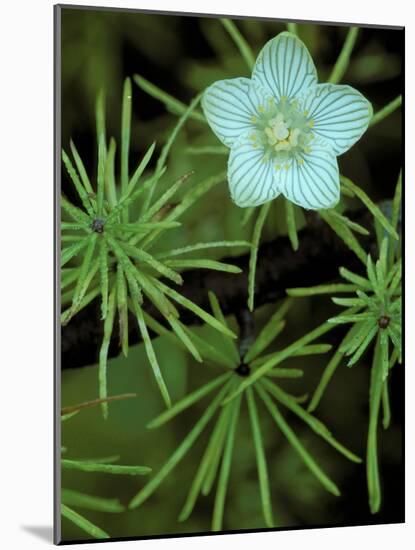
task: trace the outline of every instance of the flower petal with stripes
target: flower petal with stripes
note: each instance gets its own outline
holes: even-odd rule
[[[210,127],[217,136],[226,146],[231,147],[234,142],[246,131],[250,129],[254,129],[254,118],[259,116],[266,102],[270,100],[271,96],[257,84],[250,79],[241,77],[232,79],[218,81],[207,88],[202,97],[202,107]]]
[[[317,72],[313,61],[306,47],[302,41],[290,32],[282,32],[276,37],[270,40],[262,49],[256,61],[251,78],[271,93],[278,100],[284,96],[290,99],[294,99],[302,92],[311,86],[317,84]]]
[[[358,141],[367,128],[373,113],[371,104],[360,92],[347,85],[336,85],[328,83],[326,84],[319,84],[307,90],[299,99],[302,108],[307,112],[307,116],[313,123],[313,131],[325,139],[331,146],[337,156],[345,152]]]
[[[317,137],[311,143],[309,152],[304,152],[296,159],[291,159],[286,168],[278,171],[278,185],[281,192],[287,199],[304,208],[315,210],[331,208],[338,203],[340,196],[339,170],[336,157],[331,147],[321,138]]]
[[[271,157],[264,156],[264,151],[262,147],[256,144],[257,140],[254,136],[258,133],[251,131],[243,135],[234,145],[231,150],[228,162],[228,182],[232,199],[239,207],[251,207],[260,205],[273,199],[280,194],[277,183],[275,164]]]

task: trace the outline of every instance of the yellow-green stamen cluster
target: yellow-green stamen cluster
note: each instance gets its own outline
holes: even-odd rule
[[[310,152],[310,144],[314,136],[311,130],[313,126],[313,120],[308,118],[308,113],[305,111],[300,111],[296,101],[288,101],[286,97],[282,97],[278,103],[275,99],[270,99],[266,107],[260,105],[258,109],[260,116],[252,118],[252,121],[259,132],[252,134],[253,147],[261,146],[264,150],[264,160],[268,160],[271,156],[275,163],[275,167],[278,171],[284,164],[288,169],[287,161],[294,159],[301,163],[303,162],[302,153],[306,153]]]

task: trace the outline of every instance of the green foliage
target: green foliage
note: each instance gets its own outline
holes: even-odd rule
[[[350,27],[345,40],[343,47],[330,75],[328,82],[335,84],[340,82],[346,71],[349,64],[351,54],[357,38],[359,31],[359,27]]]
[[[100,539],[106,539],[110,538],[110,535],[78,513],[62,502],[61,507],[61,515],[76,525],[83,531],[89,535],[93,538]]]
[[[118,499],[107,499],[91,495],[68,489],[62,489],[61,495],[63,504],[92,510],[113,513],[123,512],[124,508]]]
[[[151,96],[163,103],[170,112],[177,115],[183,115],[186,111],[186,105],[172,96],[168,94],[150,82],[140,75],[134,75],[134,81],[140,88]],[[206,124],[207,122],[202,112],[195,111],[188,116],[193,119]]]
[[[217,480],[212,519],[212,531],[222,530],[226,497],[230,478],[237,428],[241,422],[242,407],[247,406],[256,458],[262,508],[265,524],[269,527],[274,526],[271,501],[271,492],[266,457],[256,402],[256,397],[263,403],[279,429],[303,460],[305,464],[327,490],[336,496],[340,494],[339,490],[305,448],[279,411],[277,403],[288,409],[306,423],[313,431],[350,460],[360,463],[360,459],[337,441],[323,423],[309,413],[298,403],[297,398],[283,390],[274,378],[291,378],[291,373],[301,377],[303,371],[293,371],[275,366],[295,353],[307,355],[311,351],[306,349],[310,338],[301,339],[289,348],[287,353],[277,351],[265,356],[260,355],[273,341],[284,325],[284,317],[293,301],[289,298],[274,313],[243,356],[228,354],[228,359],[232,356],[231,362],[217,361],[209,346],[200,349],[205,358],[225,371],[209,382],[189,394],[149,423],[148,428],[152,429],[159,428],[213,392],[214,397],[192,429],[157,473],[130,502],[129,508],[136,508],[148,499],[190,450],[215,415],[216,420],[183,508],[179,516],[181,522],[190,516],[200,493],[207,495]],[[210,292],[212,308],[216,319],[226,322],[215,296]],[[263,377],[255,377],[263,364],[273,361],[272,367]],[[229,335],[223,335],[229,347],[236,345]],[[317,352],[326,352],[328,347],[322,346]],[[188,332],[194,340],[195,334],[188,328]]]
[[[252,240],[252,245],[250,257],[249,268],[248,297],[248,307],[252,312],[254,308],[255,282],[256,268],[258,251],[262,230],[271,205],[270,203],[266,203],[261,207],[254,229]]]
[[[89,472],[98,472],[114,474],[144,475],[151,472],[151,468],[140,466],[126,466],[96,462],[77,460],[62,459],[61,464],[62,468],[73,469]]]
[[[367,449],[367,474],[370,508],[373,514],[380,510],[381,498],[378,463],[377,438],[378,419],[381,401],[384,409],[383,425],[386,430],[390,423],[390,409],[388,391],[388,373],[396,362],[402,363],[402,331],[401,327],[402,313],[402,262],[400,256],[400,248],[391,236],[395,238],[398,223],[401,194],[401,174],[397,183],[390,222],[378,209],[367,204],[368,208],[376,218],[379,256],[375,263],[369,254],[366,261],[366,276],[359,275],[341,266],[339,272],[345,283],[305,289],[291,289],[286,292],[292,296],[310,296],[338,292],[351,293],[351,297],[332,297],[332,301],[339,306],[350,308],[344,312],[327,320],[334,325],[351,325],[333,357],[327,365],[307,410],[315,411],[333,375],[343,359],[347,357],[347,366],[351,367],[359,362],[374,342],[374,346],[369,397],[370,410]]]
[[[396,110],[402,105],[402,96],[400,95],[393,100],[384,107],[374,114],[370,125],[373,126],[381,122]]]
[[[239,31],[235,24],[232,20],[223,18],[219,19],[235,43],[239,50],[248,67],[249,71],[252,71],[253,65],[254,67],[255,58],[249,45],[245,39]]]
[[[72,509],[72,507],[107,513],[120,513],[125,510],[124,506],[120,503],[118,499],[110,499],[87,494],[83,492],[65,488],[61,488],[61,516],[73,523],[83,531],[95,539],[103,539],[110,538],[110,535],[79,513]],[[151,468],[144,466],[131,466],[115,464],[120,456],[111,456],[92,459],[61,459],[60,465],[62,469],[75,470],[83,472],[95,472],[108,474],[125,475],[145,475],[151,473]],[[74,412],[62,415],[62,419],[68,419],[72,417],[81,410],[99,404],[99,399],[92,402],[86,402],[73,406]],[[125,395],[121,396],[113,396],[112,400],[124,399]]]
[[[126,356],[128,352],[128,309],[132,310],[147,350],[148,358],[165,404],[170,407],[171,400],[153,348],[142,312],[143,294],[153,303],[195,358],[200,359],[198,351],[186,336],[175,302],[188,309],[219,330],[229,333],[224,325],[157,279],[161,276],[177,285],[184,283],[179,270],[194,267],[237,273],[241,270],[231,265],[206,259],[166,259],[151,251],[154,244],[165,232],[181,225],[177,220],[198,199],[224,178],[222,174],[201,181],[185,193],[179,205],[166,213],[172,197],[184,187],[192,172],[184,174],[154,201],[153,196],[158,183],[166,171],[166,165],[170,150],[182,126],[194,111],[199,101],[197,96],[184,111],[162,150],[152,174],[144,178],[155,149],[156,144],[152,144],[132,175],[129,174],[129,155],[131,131],[131,111],[132,91],[130,79],[126,79],[124,87],[121,124],[120,186],[115,185],[115,142],[112,138],[108,148],[105,127],[105,110],[103,93],[99,95],[96,108],[98,155],[97,188],[95,193],[80,156],[72,142],[71,146],[75,167],[64,150],[62,159],[82,205],[83,210],[62,197],[62,209],[72,221],[62,224],[62,287],[66,289],[62,301],[68,305],[62,314],[62,323],[66,324],[100,293],[102,319],[104,323],[104,334],[99,357],[99,396],[103,399],[102,406],[104,417],[108,417],[107,388],[107,357],[117,311],[120,330],[121,349]],[[190,248],[172,250],[170,255],[180,255],[191,250],[221,246],[250,246],[244,241],[204,243]],[[78,258],[80,264],[64,268],[66,264]],[[67,229],[70,233],[70,241],[65,240]],[[141,204],[137,216],[137,203]]]

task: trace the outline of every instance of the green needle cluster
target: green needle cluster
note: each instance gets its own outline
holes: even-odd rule
[[[339,273],[345,282],[308,288],[289,289],[287,293],[291,296],[309,296],[327,294],[331,295],[338,292],[350,294],[350,297],[332,297],[332,301],[337,305],[349,308],[344,312],[331,318],[327,322],[333,325],[352,325],[349,329],[332,358],[327,365],[308,407],[309,412],[315,410],[338,366],[347,358],[347,366],[351,367],[359,363],[374,342],[369,399],[369,423],[367,447],[367,476],[370,508],[373,514],[380,510],[381,497],[378,462],[377,441],[378,421],[381,403],[383,408],[383,428],[388,428],[390,421],[390,409],[388,387],[388,374],[396,362],[402,363],[402,266],[400,244],[395,238],[397,234],[401,199],[401,175],[399,175],[389,220],[373,211],[379,254],[375,263],[369,253],[366,258],[366,276],[359,275],[341,266]]]
[[[124,355],[128,355],[129,309],[135,317],[159,389],[166,405],[172,404],[148,331],[143,310],[143,297],[151,301],[162,315],[172,330],[196,359],[201,362],[200,353],[187,336],[177,306],[189,309],[204,321],[225,334],[233,335],[224,325],[166,283],[180,286],[183,282],[180,270],[188,268],[201,268],[236,273],[241,269],[229,264],[202,258],[182,259],[183,254],[201,249],[235,246],[250,246],[246,241],[227,241],[202,243],[158,254],[151,249],[164,232],[181,226],[178,219],[195,201],[224,179],[224,174],[219,174],[195,184],[188,190],[175,208],[168,208],[173,196],[185,187],[192,173],[185,173],[154,199],[156,186],[166,171],[168,154],[179,131],[198,103],[199,97],[195,98],[185,110],[164,146],[152,172],[148,170],[156,145],[151,145],[133,173],[129,173],[129,159],[131,116],[131,81],[127,79],[124,86],[121,126],[120,182],[118,186],[115,176],[115,140],[111,138],[108,146],[105,130],[105,112],[103,95],[99,96],[96,108],[98,152],[98,163],[96,191],[92,185],[75,145],[71,142],[72,161],[66,152],[62,151],[63,162],[79,198],[80,207],[63,197],[61,204],[65,219],[62,223],[61,287],[63,304],[62,323],[67,323],[97,296],[101,296],[101,317],[104,323],[104,335],[99,356],[99,390],[104,416],[108,416],[107,389],[107,362],[109,345],[114,329],[115,318],[118,314],[121,349]]]
[[[271,527],[275,525],[273,517],[271,491],[258,406],[259,401],[271,417],[277,428],[285,437],[326,490],[336,496],[340,494],[338,487],[325,473],[303,444],[285,419],[280,409],[285,408],[303,421],[317,434],[343,455],[354,462],[361,462],[360,458],[348,450],[336,440],[325,425],[302,407],[298,398],[286,392],[275,380],[302,377],[303,370],[275,366],[259,379],[255,379],[255,375],[263,365],[273,360],[279,363],[284,350],[267,354],[263,353],[285,327],[284,317],[292,304],[290,297],[281,305],[259,333],[243,357],[240,357],[236,343],[229,335],[223,333],[225,353],[214,347],[206,340],[199,348],[200,340],[193,331],[187,329],[189,335],[198,347],[205,359],[224,371],[208,383],[195,390],[150,422],[148,429],[158,428],[209,395],[215,395],[191,430],[158,472],[131,501],[129,507],[136,508],[147,500],[189,451],[211,421],[210,436],[179,517],[182,522],[190,516],[200,494],[208,496],[216,482],[212,523],[212,531],[222,530],[227,492],[229,486],[234,450],[237,443],[237,430],[242,420],[242,412],[245,407],[249,422],[256,462],[263,516],[266,526]],[[301,339],[290,346],[290,352],[283,357],[302,356],[326,352],[332,347],[325,344],[308,345],[309,340]],[[227,323],[214,293],[208,293],[213,313],[218,321]],[[251,384],[244,386],[245,381],[256,380]]]

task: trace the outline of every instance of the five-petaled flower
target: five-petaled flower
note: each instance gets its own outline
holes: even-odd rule
[[[239,207],[257,206],[273,199],[282,193],[287,199],[300,206],[309,209],[324,209],[334,207],[340,199],[339,171],[336,157],[346,151],[360,138],[367,128],[373,112],[371,105],[361,93],[347,85],[317,84],[317,73],[312,59],[305,45],[293,34],[284,31],[266,44],[256,60],[251,79],[239,78],[217,81],[205,90],[202,100],[202,106],[209,125],[217,136],[230,150],[228,165],[228,179],[231,197]]]

